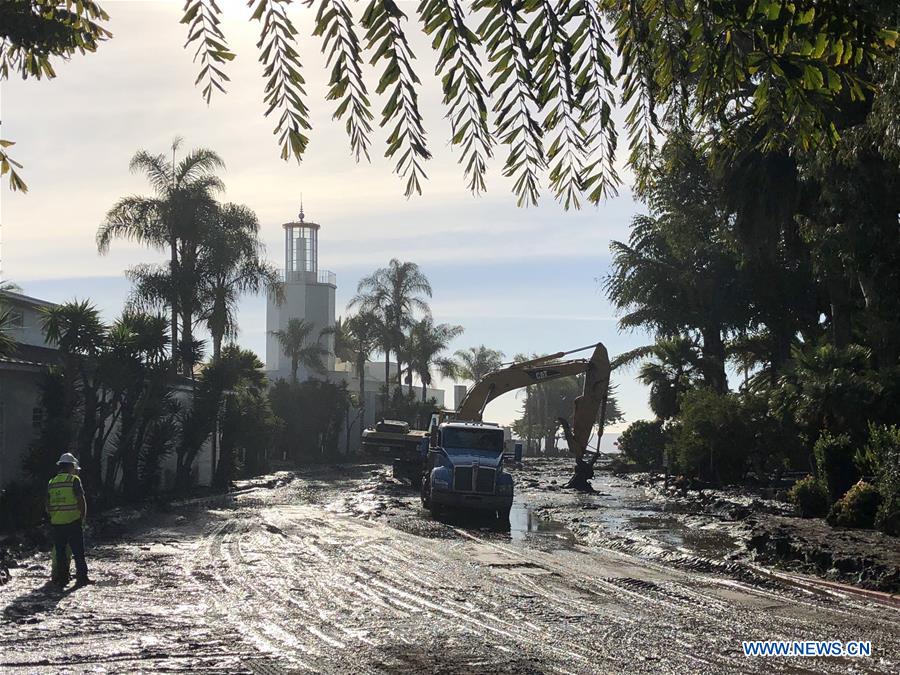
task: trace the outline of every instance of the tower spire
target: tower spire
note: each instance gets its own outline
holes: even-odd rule
[[[301,200],[299,216],[299,220],[302,224],[304,221],[305,215],[304,211],[303,202],[303,197],[301,192]]]

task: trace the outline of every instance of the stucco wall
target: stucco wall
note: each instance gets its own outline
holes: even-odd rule
[[[0,364],[0,406],[2,406],[2,427],[0,441],[0,488],[12,481],[22,480],[24,476],[22,462],[29,447],[40,431],[34,428],[33,419],[34,409],[40,407],[38,386],[40,381],[40,373],[37,369],[12,370]]]

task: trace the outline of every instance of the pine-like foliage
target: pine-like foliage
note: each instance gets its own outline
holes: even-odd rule
[[[690,2],[671,0],[420,0],[414,5],[418,21],[411,23],[398,0],[301,0],[248,0],[252,19],[261,23],[259,47],[265,85],[266,116],[273,116],[282,158],[302,159],[310,126],[294,20],[302,10],[314,13],[313,35],[320,37],[329,72],[326,99],[337,102],[333,117],[344,120],[353,156],[369,159],[373,123],[368,76],[382,102],[378,124],[387,130],[385,156],[393,159],[408,196],[421,193],[429,152],[419,96],[421,83],[415,69],[410,26],[416,26],[430,39],[451,132],[449,146],[459,150],[467,184],[474,193],[484,192],[489,161],[497,144],[506,146],[503,168],[520,205],[537,204],[543,179],[566,208],[577,208],[585,198],[595,203],[615,193],[620,180],[615,161],[619,135],[612,118],[618,93],[625,116],[629,169],[635,172],[639,192],[653,161],[660,133],[694,131],[718,141],[724,157],[750,152],[795,154],[836,147],[842,132],[860,123],[878,91],[879,74],[895,58],[899,38],[895,2],[840,3],[817,0],[736,0],[732,2]],[[93,49],[109,35],[100,24],[108,18],[97,3],[85,0],[0,3],[0,80],[14,70],[27,77],[54,77],[50,58]],[[182,22],[188,26],[187,46],[196,46],[197,82],[206,101],[229,80],[223,65],[234,57],[221,30],[219,0],[185,0]],[[6,140],[0,146],[0,173],[9,174],[12,189],[25,189],[6,150]],[[620,67],[613,73],[613,53]]]
[[[464,165],[469,188],[476,194],[487,190],[484,178],[487,168],[487,161],[492,155],[492,140],[488,122],[488,95],[480,74],[481,61],[475,47],[480,44],[479,37],[465,24],[465,14],[462,4],[455,0],[421,0],[419,9],[424,31],[433,38],[433,46],[438,53],[436,74],[442,77],[443,100],[452,129],[451,144],[463,147],[459,162]]]
[[[229,76],[220,68],[225,62],[233,60],[235,56],[228,47],[220,25],[221,10],[215,0],[186,0],[184,7],[184,14],[180,22],[189,26],[185,48],[196,42],[197,46],[194,56],[194,63],[199,62],[201,66],[194,84],[203,84],[202,93],[206,101],[210,102],[214,88],[225,94],[224,82],[229,81]]]
[[[297,32],[286,11],[292,0],[251,0],[250,4],[253,9],[252,19],[262,23],[261,34],[257,46],[260,51],[259,60],[264,67],[266,116],[277,114],[278,118],[274,132],[281,147],[281,157],[286,160],[292,156],[299,159],[306,150],[308,139],[304,132],[310,129],[309,111],[303,99],[306,94],[304,89],[305,81],[301,73],[301,65],[298,53],[295,48]]]
[[[358,162],[364,155],[368,161],[372,116],[366,84],[363,76],[360,42],[355,28],[353,16],[345,0],[323,0],[319,4],[314,35],[323,37],[322,51],[327,55],[327,64],[331,69],[327,99],[340,101],[333,118],[340,119],[346,116],[346,129],[354,155]]]
[[[362,25],[366,31],[366,49],[372,53],[370,64],[376,66],[384,60],[385,64],[375,93],[382,94],[389,90],[387,101],[381,112],[381,126],[394,125],[388,137],[385,157],[393,158],[400,152],[394,171],[407,180],[405,193],[408,198],[415,193],[421,194],[421,179],[425,177],[422,163],[431,157],[426,145],[426,135],[422,117],[419,108],[417,86],[421,84],[412,67],[414,56],[404,31],[405,15],[394,0],[370,0],[362,17]]]

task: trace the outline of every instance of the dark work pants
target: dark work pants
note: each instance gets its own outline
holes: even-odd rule
[[[66,561],[66,545],[70,547],[75,563],[77,579],[87,578],[87,567],[85,557],[83,534],[81,521],[76,521],[67,525],[52,525],[53,540],[55,548],[57,561]]]

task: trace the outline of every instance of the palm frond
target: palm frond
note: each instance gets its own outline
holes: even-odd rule
[[[112,239],[121,238],[140,242],[152,247],[165,247],[168,242],[168,232],[164,222],[164,204],[160,199],[135,196],[121,198],[108,212],[104,222],[98,230],[96,237],[98,251],[102,254],[108,252]]]
[[[372,116],[367,89],[361,66],[362,60],[360,44],[352,14],[344,0],[323,0],[319,4],[314,35],[323,37],[322,52],[326,54],[326,62],[331,71],[327,100],[340,101],[333,115],[335,119],[347,118],[345,126],[353,153],[358,162],[363,155],[369,161],[369,151]]]
[[[224,191],[224,186],[219,178],[215,175],[214,171],[225,169],[225,164],[221,157],[215,151],[205,148],[194,148],[178,164],[174,172],[175,186],[198,192]]]
[[[463,147],[458,163],[464,166],[469,189],[476,194],[486,190],[485,179],[486,163],[493,153],[493,143],[488,123],[487,93],[480,74],[481,64],[476,48],[480,45],[480,38],[466,26],[464,9],[458,0],[421,0],[418,11],[426,34],[433,35],[432,47],[439,53],[434,74],[441,76],[444,104],[447,108],[446,115],[451,124],[451,145]]]
[[[545,133],[558,132],[547,149],[547,160],[550,167],[549,178],[557,199],[563,203],[565,208],[579,208],[584,187],[581,177],[587,151],[587,140],[582,122],[583,113],[573,77],[573,63],[575,48],[566,27],[570,12],[568,0],[560,2],[541,0],[528,31],[531,37],[531,51],[536,58],[538,101],[545,114],[543,126]]]
[[[590,201],[597,204],[600,200],[616,196],[620,178],[615,167],[618,136],[612,117],[612,110],[615,106],[615,77],[612,71],[611,46],[607,39],[598,3],[588,0],[578,0],[573,3],[571,12],[578,22],[571,38],[577,55],[573,68],[578,95],[581,102],[581,123],[588,141],[584,165],[580,169],[580,179]]]
[[[260,51],[259,61],[264,66],[266,117],[278,113],[274,132],[281,147],[281,158],[286,160],[292,157],[299,161],[304,153],[309,140],[305,133],[311,128],[308,109],[303,99],[306,95],[299,56],[295,47],[297,32],[286,11],[291,0],[251,0],[253,10],[251,18],[260,22],[262,26],[257,46]]]
[[[393,158],[400,152],[394,172],[406,180],[405,194],[408,199],[414,194],[421,194],[421,180],[427,177],[422,164],[432,157],[427,148],[426,135],[418,102],[417,85],[421,84],[411,64],[415,57],[409,44],[402,25],[406,17],[394,0],[370,0],[362,17],[362,25],[366,31],[367,50],[374,52],[369,62],[374,66],[383,60],[386,61],[375,93],[382,94],[390,89],[387,101],[381,112],[381,127],[395,123],[388,137],[385,157]]]
[[[489,61],[492,65],[489,76],[493,78],[489,91],[495,99],[493,110],[496,115],[497,133],[501,142],[510,147],[502,174],[514,179],[514,191],[519,205],[537,205],[540,187],[539,176],[545,166],[541,126],[534,115],[539,108],[533,74],[533,65],[530,48],[520,28],[524,8],[511,0],[475,0],[474,7],[476,11],[486,11],[485,17],[477,30],[487,51]]]
[[[132,173],[144,172],[151,185],[158,196],[165,195],[173,188],[174,180],[173,167],[164,155],[152,155],[144,149],[136,153],[130,161],[129,168]]]
[[[188,35],[184,47],[186,48],[194,42],[198,42],[193,61],[201,65],[194,85],[203,83],[202,94],[208,104],[215,89],[225,94],[224,82],[231,80],[220,66],[234,59],[235,55],[228,47],[220,25],[221,11],[215,0],[186,0],[181,23],[189,26]]]
[[[25,193],[28,191],[27,185],[16,170],[22,168],[22,164],[13,159],[8,153],[6,148],[11,147],[15,142],[0,138],[0,178],[9,173],[8,186],[13,193],[17,191]]]

